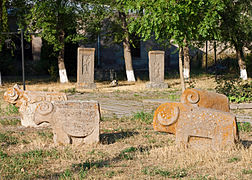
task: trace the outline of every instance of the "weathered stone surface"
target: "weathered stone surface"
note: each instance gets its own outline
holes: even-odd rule
[[[94,82],[94,64],[95,52],[95,48],[78,48],[78,55],[77,60],[78,58],[77,71],[77,88],[81,88],[90,89],[96,88],[96,86]]]
[[[39,61],[41,56],[42,40],[42,38],[41,37],[37,37],[33,35],[32,36],[32,50],[33,60],[35,61]]]
[[[84,144],[89,144],[99,142],[99,132],[100,112],[99,105],[97,101],[56,101],[48,102],[44,101],[37,104],[35,114],[35,123],[38,124],[45,122],[49,122],[53,130],[54,136],[54,142],[57,144],[77,144],[75,145]]]
[[[149,57],[149,74],[150,82],[146,84],[146,88],[168,88],[168,84],[164,83],[164,51],[149,51],[148,55]]]
[[[227,97],[225,95],[207,91],[205,90],[193,89],[189,88],[185,90],[181,96],[181,102],[186,104],[189,105],[196,105],[199,107],[210,108],[219,110],[223,111],[228,112],[230,111],[229,106],[229,101]]]
[[[26,127],[38,127],[34,122],[34,115],[36,106],[38,102],[45,101],[66,101],[67,97],[65,93],[52,92],[34,91],[23,91],[18,85],[14,85],[14,87],[13,88],[9,88],[4,94],[4,100],[18,107],[19,107],[19,111],[21,115],[21,124]],[[45,123],[40,125],[41,126],[45,125]]]
[[[217,110],[213,109],[196,107],[188,105],[181,103],[164,103],[158,107],[154,114],[153,125],[155,131],[168,132],[176,135],[176,144],[180,146],[191,147],[195,148],[204,149],[210,148],[216,150],[228,147],[232,147],[238,139],[238,133],[235,116],[230,113]]]

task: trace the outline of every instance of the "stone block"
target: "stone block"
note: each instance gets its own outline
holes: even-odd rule
[[[149,57],[149,74],[150,82],[146,84],[146,88],[168,88],[168,84],[164,83],[164,56],[165,52],[163,51],[149,51],[148,55]]]
[[[21,124],[26,127],[39,127],[34,122],[34,117],[35,109],[37,105],[38,102],[45,101],[66,101],[67,97],[65,93],[52,92],[36,91],[23,91],[18,85],[14,85],[14,87],[13,88],[9,88],[4,94],[4,100],[16,106],[17,107],[19,107],[19,111],[21,115]],[[46,125],[46,123],[39,125],[42,126]]]
[[[97,101],[56,101],[48,102],[44,101],[39,103],[38,103],[36,108],[35,115],[35,120],[34,120],[37,125],[44,122],[49,122],[53,130],[54,138],[54,142],[57,144],[73,144],[78,145],[95,143],[99,142],[99,132],[100,112],[99,105]]]
[[[181,102],[186,104],[189,105],[196,105],[199,107],[210,108],[223,111],[228,112],[230,111],[229,106],[229,101],[227,97],[225,95],[213,92],[210,92],[205,90],[193,89],[189,88],[185,90],[181,96]]]
[[[94,82],[94,64],[95,52],[95,48],[78,48],[77,67],[77,88],[90,89],[96,88],[96,86]]]
[[[197,107],[181,103],[165,103],[159,106],[156,110],[154,116],[153,122],[153,126],[155,131],[165,132],[175,134],[176,138],[175,143],[180,146],[196,148],[201,149],[208,149],[206,148],[217,150],[225,148],[232,147],[239,138],[236,120],[235,116],[228,112],[225,112],[213,109]]]

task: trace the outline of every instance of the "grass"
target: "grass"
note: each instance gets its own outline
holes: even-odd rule
[[[247,132],[251,132],[252,128],[250,123],[248,122],[238,122],[238,130],[241,131]]]
[[[0,119],[0,124],[3,126],[14,126],[21,125],[21,123],[20,119],[15,118],[11,119],[10,117],[10,119],[4,118],[5,119]]]
[[[163,177],[172,178],[182,178],[187,176],[187,170],[185,169],[181,169],[179,168],[171,171],[167,170],[157,167],[146,167],[142,169],[142,173],[149,176],[154,176],[158,175]]]
[[[10,104],[4,108],[2,108],[1,103],[0,101],[0,115],[5,116],[18,115],[19,114],[18,109],[17,107],[11,104]]]
[[[47,157],[53,158],[57,158],[57,150],[53,149],[52,149],[48,151],[46,150],[32,150],[27,152],[14,154],[15,155],[8,155],[5,153],[0,151],[1,158],[0,165],[0,172],[1,176],[6,178],[7,179],[27,179],[36,178],[39,173],[39,171],[35,169],[41,167],[39,166],[45,162]]]
[[[153,119],[153,113],[143,112],[145,111],[139,111],[141,112],[134,113],[132,118],[131,119],[135,121],[139,121],[143,123],[150,124],[152,123]]]
[[[77,93],[76,88],[71,88],[69,89],[61,90],[60,92],[68,93],[73,94]]]
[[[7,147],[11,145],[14,145],[18,143],[18,138],[17,138],[13,136],[9,133],[0,133],[0,142],[2,147]]]

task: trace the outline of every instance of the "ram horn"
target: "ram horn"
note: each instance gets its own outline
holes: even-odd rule
[[[53,104],[49,102],[44,101],[42,102],[41,102],[37,105],[36,110],[40,115],[44,115],[44,116],[52,112],[53,110]]]
[[[178,106],[174,107],[173,106],[172,110],[170,106],[168,110],[167,108],[162,111],[159,113],[158,114],[157,118],[161,125],[163,125],[168,126],[173,124],[178,120],[179,114],[179,107]]]
[[[18,98],[19,96],[16,91],[15,88],[12,88],[8,90],[4,95],[4,96],[8,96],[11,101],[11,102],[15,102]]]
[[[186,95],[186,99],[189,103],[194,104],[198,103],[200,99],[200,95],[199,94],[196,90],[192,89],[189,89],[187,93],[185,92],[183,92],[187,94]]]

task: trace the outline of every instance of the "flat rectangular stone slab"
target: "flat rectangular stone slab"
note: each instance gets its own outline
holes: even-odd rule
[[[75,144],[75,145],[96,143],[99,142],[99,134],[100,112],[99,103],[96,101],[77,101],[71,100],[73,101],[57,101],[47,102],[45,101],[38,103],[35,112],[35,118],[34,123],[39,124],[45,122],[49,122],[53,130],[54,136],[54,142],[57,144]]]
[[[94,82],[94,64],[95,52],[95,48],[78,48],[77,67],[77,88],[90,89],[96,88],[96,86]]]
[[[149,75],[150,83],[149,81],[146,85],[146,88],[168,88],[168,84],[166,83],[164,83],[164,56],[165,52],[163,51],[149,51],[148,55],[149,57]]]
[[[230,109],[252,109],[252,103],[242,103],[240,104],[230,104]]]

